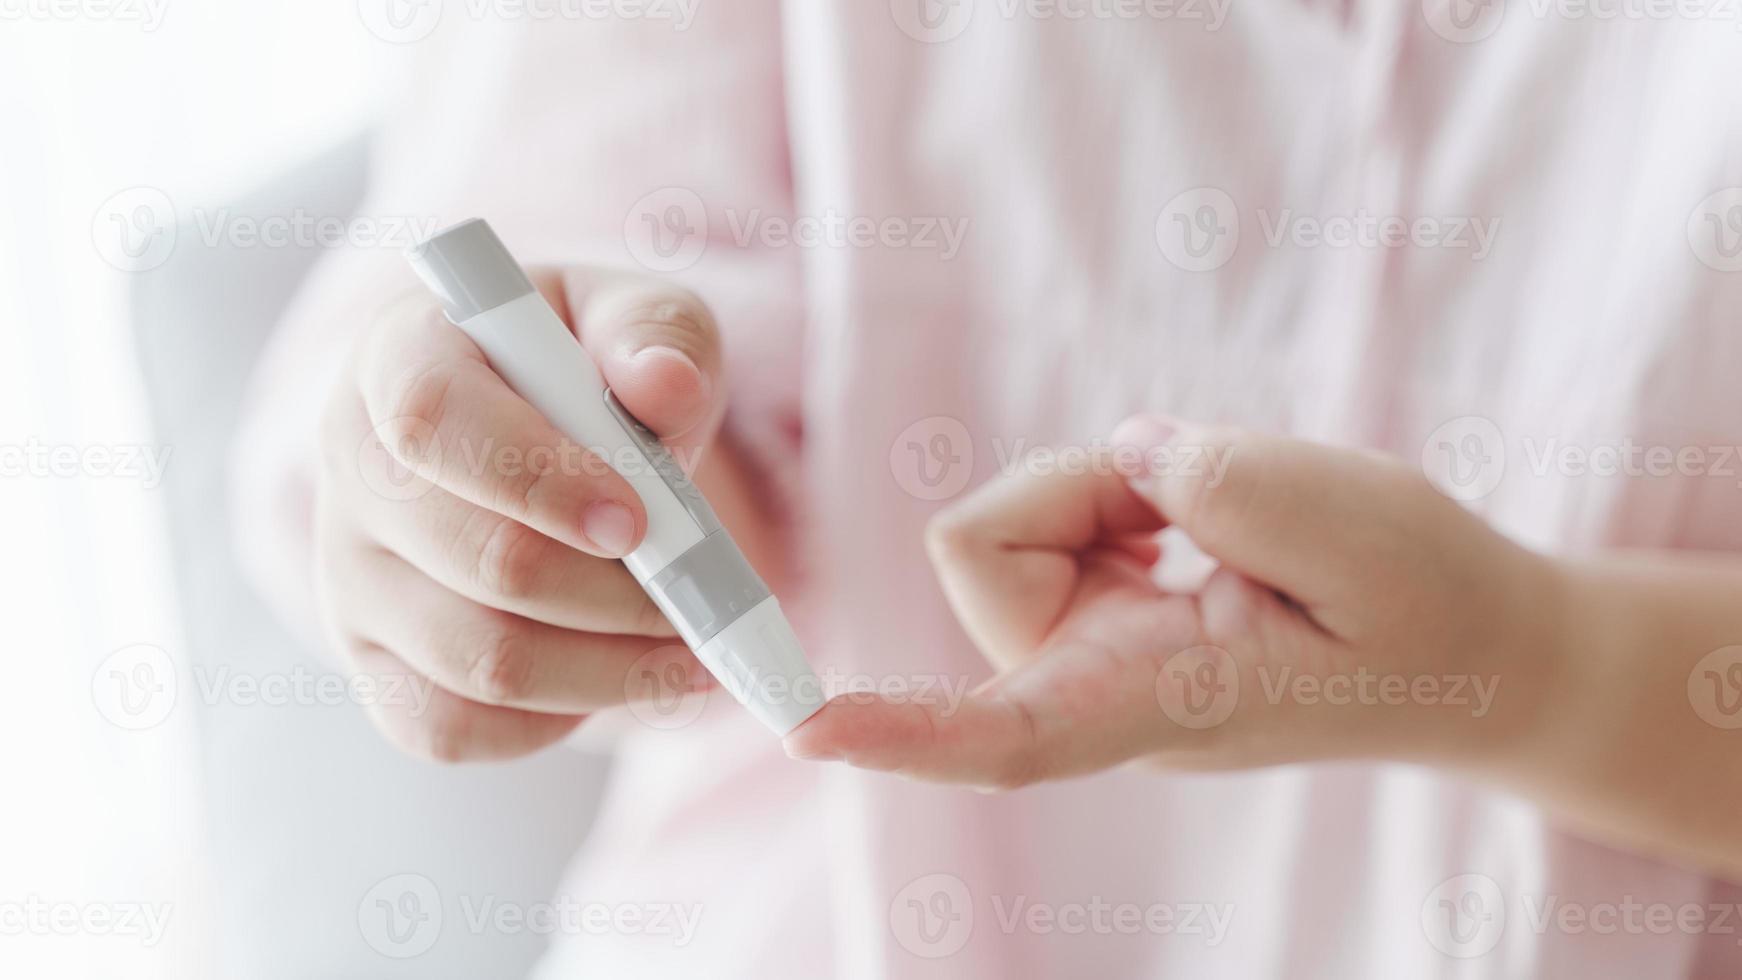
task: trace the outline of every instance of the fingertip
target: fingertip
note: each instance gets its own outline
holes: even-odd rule
[[[593,546],[592,550],[601,557],[620,558],[632,552],[642,536],[641,526],[644,522],[627,504],[611,499],[601,499],[588,504],[581,516],[581,531]]]
[[[783,747],[790,758],[807,761],[847,761],[853,764],[864,764],[865,755],[875,749],[888,749],[903,742],[902,734],[909,726],[902,718],[902,706],[852,693],[837,695],[783,740]]]
[[[676,347],[658,344],[627,352],[615,358],[610,371],[612,389],[633,415],[663,438],[680,436],[704,421],[711,407],[712,381],[691,356]]]
[[[838,696],[826,703],[813,715],[784,737],[782,746],[789,758],[804,761],[835,761],[842,758],[842,747],[853,726],[844,709],[850,705]]]
[[[1182,427],[1179,421],[1169,416],[1150,413],[1140,413],[1128,417],[1116,426],[1111,436],[1111,440],[1116,448],[1132,450],[1147,454],[1167,445],[1178,435]]]

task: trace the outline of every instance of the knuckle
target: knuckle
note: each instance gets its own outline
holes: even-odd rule
[[[927,523],[924,532],[924,542],[928,555],[934,563],[945,563],[954,561],[979,547],[982,533],[975,522],[958,509],[948,508],[933,515]]]
[[[456,366],[438,360],[407,370],[387,387],[388,395],[383,406],[385,414],[380,421],[380,434],[391,441],[401,436],[417,436],[419,428],[427,431],[439,428],[449,407],[449,395],[456,378]]]
[[[481,643],[466,668],[466,687],[474,698],[484,703],[501,705],[516,701],[527,694],[532,676],[532,657],[523,631],[513,626],[504,626],[495,631]]]
[[[513,519],[498,518],[479,544],[473,564],[474,579],[478,587],[487,595],[508,599],[524,599],[536,590],[543,561],[542,535]]]
[[[556,478],[557,471],[552,468],[528,465],[499,471],[496,477],[493,508],[503,513],[522,518],[532,515],[546,492],[545,488],[550,480]]]
[[[672,331],[698,346],[712,345],[717,335],[717,328],[711,311],[696,295],[686,290],[678,290],[669,294],[636,302],[625,311],[625,321],[632,326],[649,327]]]

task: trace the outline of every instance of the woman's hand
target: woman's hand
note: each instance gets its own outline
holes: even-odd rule
[[[513,757],[561,739],[591,710],[624,702],[630,694],[665,695],[710,684],[709,677],[620,562],[646,533],[646,513],[632,488],[597,455],[568,441],[497,376],[473,342],[445,318],[436,302],[421,292],[388,309],[360,338],[349,366],[328,398],[321,441],[327,452],[317,498],[317,558],[322,605],[330,632],[359,672],[434,681],[429,704],[374,704],[370,714],[391,740],[416,753],[447,760]],[[682,464],[691,465],[719,428],[724,403],[719,338],[708,309],[685,290],[644,278],[584,268],[532,277],[598,363],[607,382],[629,410],[667,441]]]
[[[968,635],[997,670],[997,677],[955,709],[841,697],[787,739],[788,753],[928,779],[1002,788],[1082,774],[1140,758],[1180,768],[1225,768],[1344,757],[1394,758],[1462,765],[1529,736],[1559,662],[1562,586],[1556,565],[1507,541],[1431,488],[1418,471],[1381,456],[1140,416],[1122,425],[1090,473],[1013,476],[990,484],[935,518],[927,543],[945,592]],[[1156,534],[1166,528],[1179,529],[1220,565],[1194,592],[1170,592],[1155,585]]]

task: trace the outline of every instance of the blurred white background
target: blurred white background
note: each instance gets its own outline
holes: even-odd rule
[[[365,31],[353,0],[0,0],[0,455],[0,602],[5,612],[5,683],[0,685],[0,735],[6,747],[0,823],[0,977],[189,977],[209,974],[228,919],[218,912],[246,898],[217,886],[208,846],[200,713],[177,709],[144,730],[129,730],[126,704],[117,723],[114,685],[164,651],[178,663],[170,675],[144,675],[160,687],[186,668],[162,493],[145,461],[187,465],[152,427],[136,364],[135,335],[126,312],[140,275],[111,265],[117,193],[144,187],[155,201],[222,202],[363,129],[378,110],[407,52]],[[334,922],[355,914],[354,906],[335,910]]]

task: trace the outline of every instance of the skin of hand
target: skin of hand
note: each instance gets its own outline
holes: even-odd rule
[[[496,759],[523,755],[565,737],[590,712],[659,690],[708,688],[712,681],[619,560],[646,534],[646,512],[629,485],[598,456],[566,439],[501,381],[472,341],[446,318],[433,298],[420,292],[389,306],[361,337],[325,407],[316,512],[317,577],[327,630],[355,670],[366,675],[423,677],[435,683],[427,706],[372,704],[370,716],[391,741],[413,753],[445,761]],[[732,462],[711,450],[725,406],[718,331],[706,306],[682,288],[635,275],[584,268],[536,271],[531,278],[599,365],[606,382],[628,409],[665,440],[680,463],[693,467],[694,477],[729,524],[737,499]]]
[[[1602,836],[1707,866],[1742,868],[1742,834],[1732,818],[1742,804],[1733,740],[1690,711],[1685,686],[1699,656],[1742,635],[1742,575],[1561,562],[1519,547],[1434,490],[1418,470],[1385,456],[1142,415],[1121,424],[1100,464],[1072,473],[1030,471],[996,480],[938,514],[926,538],[944,593],[968,636],[995,668],[995,677],[956,706],[843,695],[786,739],[789,755],[986,789],[1004,789],[1095,772],[1128,761],[1197,771],[1341,759],[1393,760],[1436,766],[1522,794]],[[1181,532],[1218,565],[1196,591],[1164,591],[1151,573],[1170,528]]]

